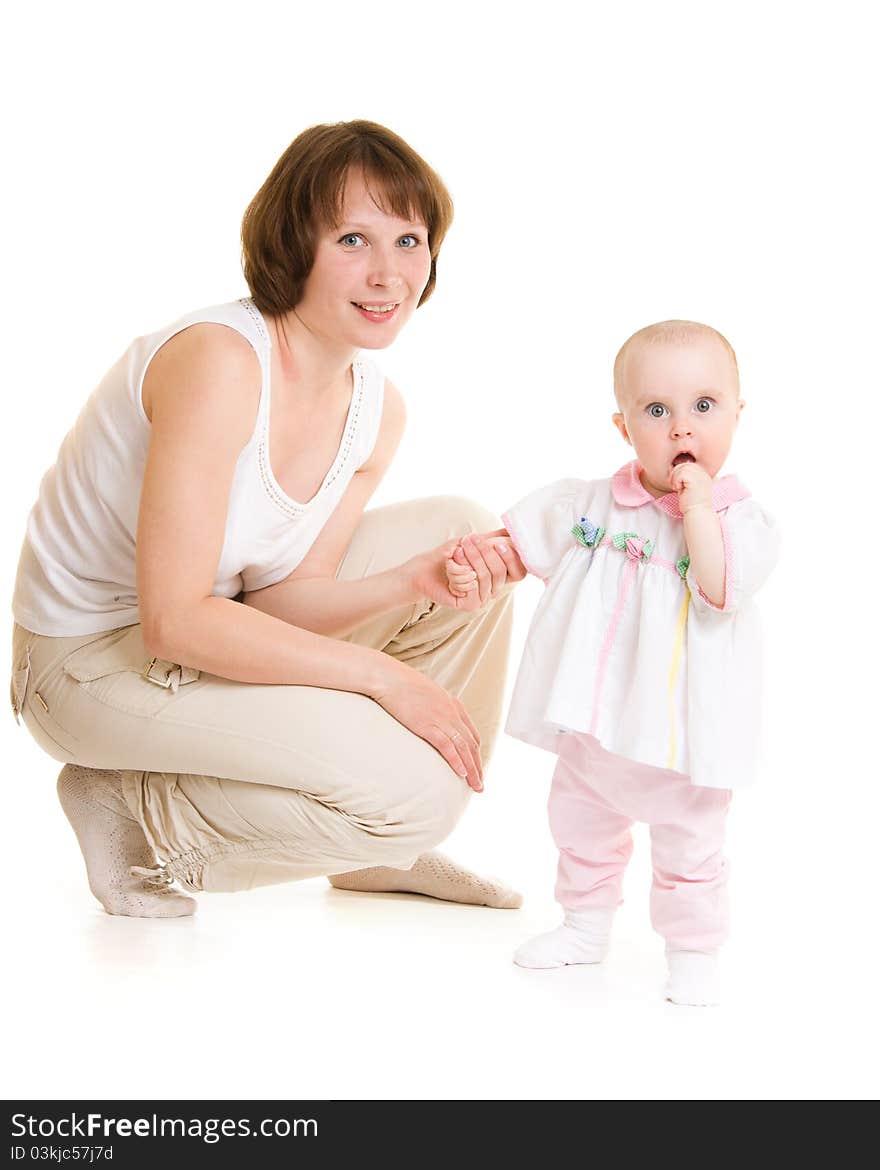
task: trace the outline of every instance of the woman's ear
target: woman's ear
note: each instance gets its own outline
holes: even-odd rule
[[[612,415],[612,420],[625,441],[630,445],[632,445],[626,426],[625,420],[623,414],[619,412],[617,412]]]

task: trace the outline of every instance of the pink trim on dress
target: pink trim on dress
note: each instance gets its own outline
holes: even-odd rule
[[[653,504],[672,517],[680,519],[682,515],[676,493],[671,492],[655,498],[646,490],[641,482],[639,473],[642,469],[637,460],[633,460],[615,473],[611,480],[612,495],[617,503],[625,506],[640,507],[647,503]],[[735,502],[749,497],[751,493],[735,475],[729,475],[713,481],[712,488],[713,505],[716,512],[720,512]]]
[[[721,528],[725,563],[724,596],[723,602],[720,607],[710,599],[698,584],[698,592],[701,599],[713,610],[720,612],[729,612],[732,608],[733,578],[733,549],[727,517],[722,515],[719,519]]]
[[[503,525],[507,530],[521,561],[528,572],[542,580],[545,584],[549,579],[532,567],[523,554],[524,544],[515,524],[511,523],[510,513],[504,513],[501,518]]]
[[[664,558],[657,556],[652,553],[649,563],[661,567],[670,571],[675,575],[680,577],[676,563]]]
[[[600,654],[596,678],[593,709],[591,721],[590,734],[595,736],[599,710],[599,702],[607,668],[620,620],[629,593],[640,565],[638,560],[633,559],[628,561],[625,576],[621,586],[615,611],[609,624]]]
[[[676,563],[671,561],[667,558],[661,557],[652,552],[648,560],[644,563],[657,566],[665,569],[673,573],[676,577],[680,578],[680,574]],[[615,547],[613,540],[610,536],[606,536],[595,546],[596,550],[603,547]]]

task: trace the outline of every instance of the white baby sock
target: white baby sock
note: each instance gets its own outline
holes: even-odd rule
[[[717,1006],[720,1002],[720,977],[718,951],[707,952],[666,949],[669,976],[666,989],[666,998],[675,1004],[691,1006]]]
[[[195,900],[171,889],[171,876],[162,872],[141,828],[126,805],[122,793],[119,771],[99,770],[68,764],[62,770],[58,779],[57,790],[62,807],[77,837],[85,861],[90,889],[109,914],[138,917],[176,917],[194,914],[197,904]]]
[[[514,954],[514,962],[519,966],[533,969],[554,968],[572,964],[593,964],[601,962],[606,956],[614,910],[602,907],[577,910],[566,910],[563,925],[549,932],[536,936],[520,946]]]
[[[522,903],[522,896],[499,881],[480,877],[440,853],[429,852],[419,857],[410,870],[404,870],[387,867],[373,867],[330,876],[328,880],[335,888],[364,892],[399,892],[423,894],[437,899],[496,908],[518,908]]]

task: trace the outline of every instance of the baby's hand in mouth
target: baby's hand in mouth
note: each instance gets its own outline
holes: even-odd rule
[[[680,453],[673,462],[670,478],[671,489],[679,494],[679,506],[683,514],[695,507],[708,505],[712,508],[712,479],[708,474],[696,461],[691,453]]]

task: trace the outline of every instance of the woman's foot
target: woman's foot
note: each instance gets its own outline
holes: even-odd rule
[[[70,764],[62,769],[58,779],[57,790],[62,807],[77,837],[86,865],[90,889],[109,914],[138,917],[176,917],[194,914],[197,905],[196,900],[172,890],[170,875],[163,874],[139,824],[132,815],[123,798],[120,772],[93,769]]]
[[[497,880],[480,877],[437,852],[429,852],[419,857],[411,869],[404,870],[387,867],[375,867],[329,876],[328,880],[335,888],[363,892],[389,892],[416,893],[447,901],[505,909],[521,907],[523,897]]]
[[[536,969],[556,968],[568,965],[600,963],[606,956],[614,910],[597,908],[565,912],[564,924],[552,931],[536,936],[520,946],[514,954],[514,962],[521,967]]]
[[[666,954],[669,974],[666,990],[666,998],[673,1003],[688,1006],[717,1006],[720,1002],[720,977],[718,952],[667,950]]]

